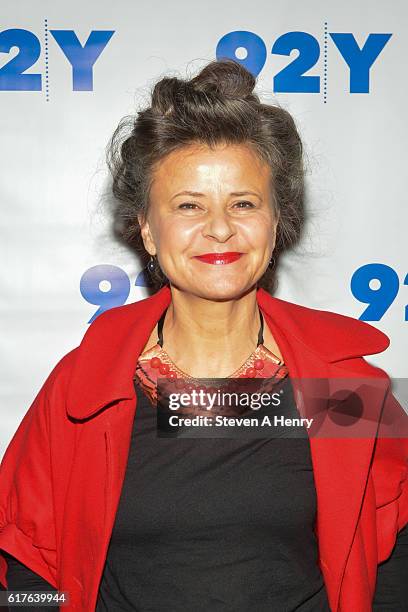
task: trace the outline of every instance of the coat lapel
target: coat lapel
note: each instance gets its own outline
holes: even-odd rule
[[[107,407],[105,436],[107,459],[106,532],[105,551],[113,525],[123,483],[129,449],[131,429],[135,412],[135,392],[132,379],[137,359],[162,313],[171,301],[170,287],[166,286],[152,296],[130,305],[114,308],[100,316],[88,329],[79,348],[67,392],[67,414],[76,419],[86,419]],[[317,497],[316,531],[318,540],[321,568],[330,591],[331,605],[336,609],[343,575],[362,503],[383,398],[382,393],[370,396],[370,420],[363,438],[333,438],[310,436],[310,445]],[[279,346],[292,379],[316,379],[325,380],[364,376],[352,358],[385,350],[390,342],[387,336],[368,324],[340,315],[334,321],[332,313],[318,311],[275,298],[262,289],[257,290],[257,300],[266,322]],[[295,389],[296,402],[301,413],[323,415],[321,399],[312,397],[300,386]]]

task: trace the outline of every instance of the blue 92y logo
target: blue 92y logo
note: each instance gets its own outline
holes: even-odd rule
[[[270,51],[272,55],[290,56],[293,50],[299,51],[297,57],[275,75],[273,81],[273,92],[290,93],[320,93],[321,85],[321,77],[317,75],[306,75],[305,73],[315,67],[321,56],[319,41],[311,34],[301,31],[292,31],[283,34],[276,39]],[[361,48],[352,33],[330,33],[325,30],[324,43],[324,81],[327,75],[327,46],[330,40],[340,55],[349,71],[349,93],[369,93],[369,86],[370,70],[382,51],[392,34],[388,33],[370,33]],[[256,77],[260,74],[266,62],[268,53],[266,45],[260,36],[250,31],[241,30],[230,32],[224,35],[219,41],[216,48],[216,56],[218,60],[225,58],[232,59],[240,63]]]
[[[80,292],[84,299],[88,302],[99,307],[88,322],[90,324],[98,316],[103,312],[113,307],[124,305],[129,296],[131,287],[131,282],[127,273],[121,268],[115,265],[101,264],[92,267],[85,271],[80,281]],[[143,269],[137,276],[134,286],[145,287],[150,287],[150,279]]]
[[[72,86],[74,91],[93,91],[93,67],[114,33],[114,30],[92,30],[83,46],[73,30],[48,30],[46,24],[45,49],[45,63],[46,73],[48,78],[48,39],[52,37],[53,41],[72,67]],[[13,48],[18,47],[18,53],[0,68],[0,91],[42,91],[42,73],[25,74],[25,71],[34,66],[41,54],[41,43],[37,36],[31,31],[24,29],[9,29],[0,32],[0,52],[9,54]]]
[[[397,274],[394,269],[384,264],[376,263],[370,263],[362,266],[355,271],[352,277],[350,286],[353,297],[360,302],[368,305],[359,317],[360,320],[369,321],[379,321],[391,306],[399,291],[400,283]],[[127,273],[118,266],[105,264],[93,266],[84,272],[80,281],[80,292],[84,299],[89,303],[99,307],[88,322],[90,323],[103,312],[113,307],[124,305],[129,297],[131,286],[131,281]],[[138,273],[134,285],[140,287],[149,287],[151,282],[143,269]],[[408,321],[408,305],[405,309],[405,321]],[[408,273],[402,283],[408,286]],[[373,281],[376,286],[372,287]]]
[[[394,269],[387,265],[379,263],[371,263],[362,266],[355,271],[351,279],[350,288],[353,296],[359,301],[368,305],[359,318],[360,320],[369,321],[379,321],[391,306],[397,296],[400,286],[399,278]],[[408,322],[408,306],[405,306],[405,313],[404,320]],[[404,277],[403,285],[408,285],[408,274]]]

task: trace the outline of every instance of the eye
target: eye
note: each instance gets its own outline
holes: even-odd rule
[[[245,204],[249,205],[250,208],[254,208],[255,206],[252,202],[248,201],[241,201],[235,204]],[[246,205],[245,207],[241,207],[241,206],[238,208],[246,208]]]
[[[183,203],[178,206],[178,208],[188,207],[192,207],[197,206],[196,204],[192,203]],[[186,208],[189,210],[192,208]]]

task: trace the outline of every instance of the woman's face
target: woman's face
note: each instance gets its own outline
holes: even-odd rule
[[[246,145],[221,145],[212,151],[207,145],[193,144],[173,152],[160,161],[154,172],[147,217],[144,224],[140,216],[141,232],[145,247],[151,255],[156,255],[160,266],[172,285],[184,291],[206,299],[233,299],[252,287],[264,273],[271,258],[275,243],[277,219],[273,209],[269,166],[264,162]],[[228,263],[221,260],[211,263],[198,259],[199,254],[242,253],[238,258]]]

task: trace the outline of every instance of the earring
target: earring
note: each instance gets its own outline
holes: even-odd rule
[[[276,258],[272,257],[268,265],[268,267],[274,268],[273,267],[275,264],[275,259]]]
[[[155,268],[155,263],[154,258],[152,255],[147,265],[147,267],[148,271],[152,273],[153,272]]]

